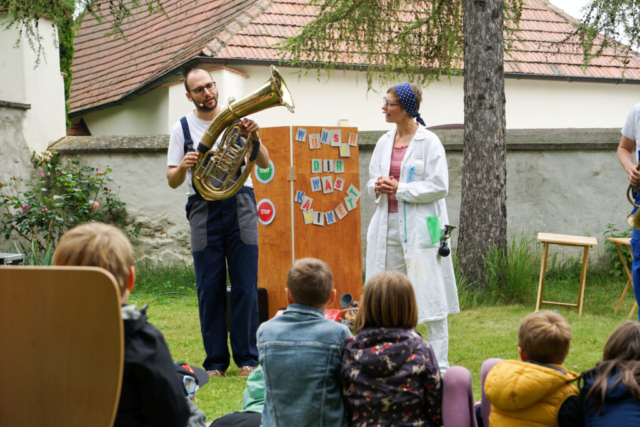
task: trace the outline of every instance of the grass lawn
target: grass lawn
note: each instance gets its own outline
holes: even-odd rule
[[[517,332],[521,320],[535,309],[535,293],[538,277],[532,278],[523,291],[525,303],[520,305],[507,305],[463,307],[461,313],[449,316],[449,329],[450,337],[449,358],[452,365],[461,365],[470,370],[473,376],[475,401],[480,399],[480,368],[483,361],[490,357],[517,358]],[[163,333],[174,359],[200,366],[204,358],[199,326],[197,300],[192,277],[188,272],[171,272],[163,276],[154,275],[154,281],[162,285],[145,286],[145,275],[141,276],[141,286],[132,294],[130,302],[142,306],[149,303],[148,313],[149,321]],[[587,277],[583,315],[579,318],[577,309],[551,306],[542,307],[556,310],[567,318],[572,328],[572,344],[570,353],[565,362],[566,368],[579,372],[593,367],[601,357],[605,342],[616,327],[625,321],[634,300],[631,291],[627,296],[617,316],[613,312],[626,281],[621,278],[614,279],[603,272],[591,272]],[[197,404],[207,415],[207,420],[211,421],[227,413],[240,409],[245,381],[237,376],[239,369],[232,363],[226,377],[212,380],[197,394]],[[545,300],[568,302],[577,302],[578,276],[573,274],[548,274],[545,286]],[[426,329],[420,325],[418,329],[426,338]]]

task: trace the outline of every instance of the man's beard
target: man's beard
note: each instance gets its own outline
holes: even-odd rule
[[[215,110],[215,109],[218,105],[218,101],[216,97],[212,98],[215,102],[213,106],[212,107],[208,107],[205,103],[201,103],[193,102],[197,110],[204,112],[210,112]]]

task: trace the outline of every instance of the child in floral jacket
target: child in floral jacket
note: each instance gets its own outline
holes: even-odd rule
[[[431,346],[415,330],[417,323],[417,305],[412,285],[407,277],[399,273],[389,271],[379,273],[372,277],[364,288],[361,307],[358,313],[355,326],[358,335],[347,340],[341,372],[346,410],[348,414],[349,425],[353,427],[386,426],[402,427],[419,425],[424,427],[442,425],[441,413],[443,385],[438,364]]]

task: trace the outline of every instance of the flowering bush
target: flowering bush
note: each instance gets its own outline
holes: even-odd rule
[[[125,205],[107,185],[113,179],[108,175],[113,171],[109,167],[104,171],[100,171],[96,168],[81,165],[79,158],[68,159],[63,164],[55,152],[46,151],[41,154],[34,153],[31,159],[34,167],[33,181],[25,183],[14,176],[6,185],[0,184],[0,232],[7,240],[15,233],[29,242],[31,247],[25,251],[33,264],[49,263],[51,254],[55,248],[60,237],[67,230],[82,223],[96,221],[111,223],[123,229],[130,235],[136,236],[139,230],[128,217]]]

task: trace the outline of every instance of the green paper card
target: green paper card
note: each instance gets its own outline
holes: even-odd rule
[[[436,244],[440,240],[442,236],[442,232],[439,219],[437,216],[427,216],[427,226],[430,234],[431,240],[431,245]]]

